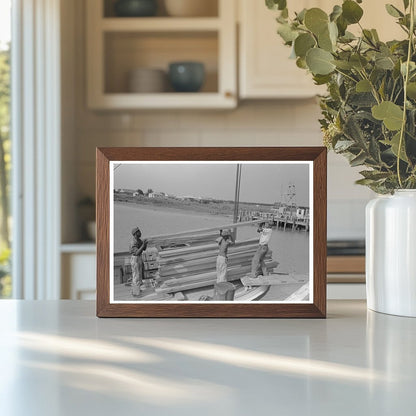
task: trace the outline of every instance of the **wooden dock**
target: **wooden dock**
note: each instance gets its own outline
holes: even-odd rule
[[[271,223],[278,228],[285,231],[289,230],[294,231],[302,231],[309,232],[310,224],[309,218],[299,217],[295,215],[297,213],[288,213],[280,215],[270,212],[254,211],[242,210],[239,214],[239,220],[246,222],[253,220],[263,222],[267,221]]]
[[[218,253],[218,245],[215,240],[219,237],[219,229],[235,229],[239,227],[261,223],[263,219],[251,221],[229,224],[223,226],[149,237],[148,249],[142,255],[145,272],[145,280],[141,287],[140,297],[134,297],[130,294],[131,290],[129,284],[131,277],[130,255],[128,252],[114,253],[114,300],[160,301],[212,300],[214,286],[217,280],[216,267],[216,261]],[[228,256],[227,281],[232,283],[236,288],[234,300],[243,299],[255,300],[264,295],[270,286],[275,284],[270,277],[260,284],[259,280],[247,289],[248,285],[244,284],[244,278],[251,270],[251,263],[254,255],[258,248],[258,238],[240,241],[229,247]],[[265,258],[267,271],[271,277],[279,263],[272,259],[273,253],[269,250]],[[282,282],[286,277],[279,275],[278,280]]]

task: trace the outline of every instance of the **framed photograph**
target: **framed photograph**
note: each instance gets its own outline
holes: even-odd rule
[[[97,317],[171,317],[324,318],[326,314],[326,148],[318,147],[168,148],[97,148]]]

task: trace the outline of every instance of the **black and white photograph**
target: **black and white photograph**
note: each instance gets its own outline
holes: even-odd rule
[[[139,161],[111,161],[110,169],[110,303],[171,302],[216,302],[313,303],[313,217],[312,190],[313,163],[303,161],[239,162]]]

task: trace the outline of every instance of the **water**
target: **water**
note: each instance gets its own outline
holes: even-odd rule
[[[143,239],[149,236],[197,229],[214,227],[232,223],[231,217],[184,211],[166,208],[132,205],[114,204],[114,252],[121,252],[128,251],[131,238],[131,230],[137,226],[142,230]],[[273,252],[272,256],[274,260],[280,263],[276,271],[287,272],[309,275],[309,233],[285,231],[274,229],[268,246]],[[255,238],[259,237],[255,226],[248,226],[237,229],[237,241]]]

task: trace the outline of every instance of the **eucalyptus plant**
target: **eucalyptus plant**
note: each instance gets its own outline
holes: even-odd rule
[[[365,166],[357,183],[364,185],[381,194],[391,193],[398,188],[416,189],[416,84],[414,0],[403,0],[403,7],[400,9],[390,4],[384,5],[388,12],[404,32],[404,40],[381,41],[376,30],[362,27],[360,22],[364,12],[361,6],[362,0],[344,0],[341,4],[335,5],[329,14],[319,8],[303,9],[290,18],[286,0],[266,0],[267,7],[278,11],[278,33],[286,44],[292,48],[292,57],[296,59],[296,65],[310,72],[316,84],[327,86],[327,95],[319,97],[323,117],[320,121],[325,145],[336,152],[347,157],[351,166]],[[349,31],[352,25],[356,25],[358,36]]]

